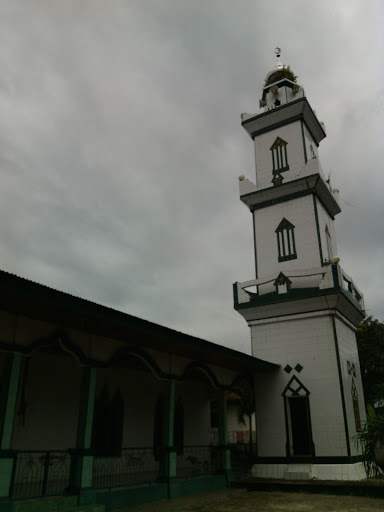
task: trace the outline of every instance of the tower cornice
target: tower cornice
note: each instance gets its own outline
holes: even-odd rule
[[[245,118],[248,114],[243,114],[242,119],[242,125],[252,139],[261,134],[293,122],[302,119],[312,136],[317,146],[326,136],[325,131],[312,109],[307,99],[302,97],[285,104],[262,113]]]
[[[241,201],[252,211],[295,198],[311,194],[315,194],[333,219],[341,210],[341,209],[331,191],[320,175],[317,173],[312,175],[290,181],[278,187],[271,187],[264,189],[258,189],[247,180],[240,181],[240,186],[244,189],[254,187],[254,190],[240,195]]]

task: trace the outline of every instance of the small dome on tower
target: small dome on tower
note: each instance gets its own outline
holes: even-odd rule
[[[283,79],[284,78],[289,79],[296,84],[297,76],[291,71],[290,66],[283,65],[280,59],[281,52],[281,48],[276,48],[275,51],[277,58],[277,62],[275,66],[267,74],[265,80],[264,87],[265,87]]]
[[[281,48],[276,48],[275,53],[277,57],[276,66],[267,73],[263,87],[262,97],[259,103],[260,108],[264,108],[265,111],[280,107],[305,96],[303,88],[297,84],[297,77],[291,70],[289,66],[285,66],[280,60],[281,52]]]

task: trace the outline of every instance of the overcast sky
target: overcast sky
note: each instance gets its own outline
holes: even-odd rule
[[[384,215],[383,122],[384,101],[383,42],[384,3],[380,0],[297,1],[213,0],[48,0],[0,1],[0,265],[2,269],[92,301],[249,353],[250,337],[246,322],[233,309],[232,283],[254,278],[251,214],[238,198],[238,175],[255,180],[253,145],[240,123],[241,112],[256,113],[265,75],[275,63],[274,47],[282,47],[282,61],[294,70],[320,120],[325,122],[327,137],[319,146],[323,170],[331,175],[332,186],[340,189],[342,212],[335,220],[340,263],[364,294],[368,314],[384,321],[383,262]]]

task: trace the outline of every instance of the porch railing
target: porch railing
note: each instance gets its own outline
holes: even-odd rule
[[[47,496],[62,495],[69,484],[71,457],[67,451],[56,451],[21,451],[17,453],[16,457],[13,481],[11,491],[11,497],[15,499],[22,498],[31,498],[43,496]]]
[[[198,446],[185,446],[182,454],[177,455],[176,470],[176,476],[186,478],[213,474],[217,472],[219,468],[219,447],[214,445],[207,445],[205,446],[202,445]]]
[[[230,450],[231,456],[231,467],[233,470],[244,471],[251,471],[252,466],[255,462],[256,452],[256,448],[254,444],[251,446],[245,443],[241,444],[240,443],[236,444],[227,444]]]
[[[229,444],[236,444],[249,443],[249,430],[243,430],[239,431],[228,431],[227,435],[227,439]],[[251,435],[252,435],[253,442],[256,438],[256,432],[257,431],[253,430]]]
[[[153,452],[153,448],[143,447],[145,448],[123,448],[120,456],[101,457],[97,456],[94,458],[93,473],[93,486],[98,489],[135,485],[153,482],[159,477],[159,461],[156,461]]]
[[[16,455],[13,479],[11,489],[11,497],[15,499],[25,499],[46,496],[56,496],[65,494],[68,490],[70,485],[71,456],[68,450],[30,451],[19,451]],[[105,457],[95,456],[93,463],[93,487],[97,489],[131,486],[155,482],[159,477],[160,461],[155,458],[152,446],[142,448],[123,448],[120,456],[113,456]],[[220,459],[219,447],[215,445],[201,445],[197,446],[185,446],[182,454],[177,455],[176,477],[187,478],[214,474],[218,472]]]

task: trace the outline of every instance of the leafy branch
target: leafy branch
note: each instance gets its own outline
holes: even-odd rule
[[[297,76],[291,71],[290,66],[285,67],[281,68],[283,69],[279,69],[273,73],[265,80],[264,87],[265,87],[276,82],[285,78],[290,80],[295,83],[297,82]]]

